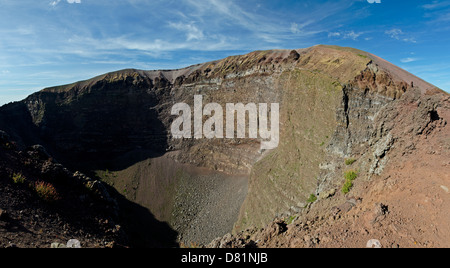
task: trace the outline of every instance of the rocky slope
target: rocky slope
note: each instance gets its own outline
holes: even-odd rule
[[[128,239],[118,222],[118,205],[101,183],[90,179],[80,173],[72,173],[53,160],[41,146],[35,146],[22,150],[18,150],[15,144],[6,133],[0,131],[0,190],[1,194],[0,205],[0,247],[50,247],[52,243],[59,243],[64,245],[71,239],[78,239],[83,241],[83,247],[105,247],[128,246]],[[42,183],[46,188],[37,188]]]
[[[325,247],[345,247],[358,248],[370,246],[370,241],[376,240],[382,248],[450,247],[450,218],[447,212],[450,202],[449,190],[450,150],[450,130],[447,122],[450,118],[450,97],[440,92],[429,92],[423,96],[418,90],[410,90],[402,98],[383,107],[374,119],[373,131],[368,142],[371,146],[361,146],[362,150],[351,154],[357,162],[335,162],[331,159],[322,165],[324,177],[319,184],[316,194],[319,200],[309,203],[300,213],[288,212],[279,216],[263,228],[252,228],[217,239],[208,247],[240,248],[245,247]],[[347,170],[356,170],[359,176],[354,182],[354,186],[348,194],[343,194],[344,175]]]
[[[8,133],[21,147],[43,144],[52,155],[71,170],[79,170],[90,176],[104,181],[129,200],[149,209],[158,221],[167,222],[178,232],[178,240],[184,243],[197,243],[204,244],[233,230],[236,234],[248,229],[264,227],[276,216],[289,219],[297,215],[327,220],[330,207],[338,207],[342,204],[356,204],[358,200],[370,200],[368,190],[381,178],[394,177],[400,182],[404,182],[403,175],[391,175],[399,164],[405,164],[398,172],[411,170],[406,165],[422,158],[419,149],[426,140],[443,147],[437,159],[444,161],[449,133],[447,126],[448,94],[376,56],[359,50],[329,46],[316,46],[309,49],[261,51],[171,71],[124,70],[69,85],[45,89],[20,102],[0,107],[0,128]],[[280,103],[280,144],[277,149],[261,152],[259,139],[173,139],[169,130],[175,117],[170,114],[173,104],[184,102],[193,107],[194,95],[203,95],[204,103],[217,103],[225,107],[225,103]],[[358,178],[348,195],[340,194],[344,174],[348,168],[357,170]],[[311,194],[326,196],[334,191],[334,198],[307,205]],[[445,175],[446,165],[435,169],[443,179],[442,186],[448,188],[448,179]],[[291,246],[286,242],[267,241],[266,246]],[[357,161],[350,167],[345,165],[345,160],[351,158]],[[442,209],[448,208],[447,199],[442,199]],[[127,216],[139,217],[140,209]],[[370,203],[360,209],[369,209]],[[261,239],[247,238],[254,242]]]
[[[176,234],[166,224],[158,222],[148,211],[130,202],[100,181],[92,179],[77,171],[73,173],[57,162],[49,155],[44,147],[37,145],[26,148],[22,148],[6,133],[0,130],[0,247],[38,248],[65,247],[69,240],[75,239],[81,242],[81,247],[98,248],[117,248],[143,246],[160,247],[171,247],[179,245],[175,242]],[[128,219],[128,215],[135,215],[139,210],[141,224],[136,224]],[[135,229],[139,230],[139,240],[134,233]]]

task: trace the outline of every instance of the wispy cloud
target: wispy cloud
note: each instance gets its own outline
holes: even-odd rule
[[[400,40],[400,35],[404,34],[402,33],[404,32],[400,29],[392,29],[390,30],[386,30],[385,33],[386,34],[390,36],[390,37],[395,39]]]
[[[328,24],[322,24],[320,23],[345,9],[349,1],[344,0],[340,0],[327,3],[327,9],[321,9],[308,11],[312,3],[304,4],[307,9],[293,17],[290,23],[286,22],[285,14],[274,11],[275,10],[265,9],[260,3],[255,10],[254,6],[248,7],[240,2],[232,0],[206,0],[202,1],[192,0],[184,0],[185,3],[195,11],[190,14],[183,13],[183,19],[195,20],[198,28],[204,32],[219,32],[240,33],[241,44],[244,42],[249,45],[254,46],[256,40],[272,44],[282,43],[292,40],[297,40],[302,39],[310,41],[320,33],[327,32]],[[252,41],[249,40],[253,37]]]
[[[352,31],[349,32],[347,32],[344,36],[344,38],[348,38],[354,40],[355,40],[364,33],[360,32],[357,32],[359,33]]]
[[[211,37],[207,40],[197,40],[201,36],[195,36],[195,38],[188,33],[187,36],[187,41],[181,40],[175,41],[171,41],[160,39],[150,40],[146,39],[142,39],[127,35],[111,38],[104,38],[106,39],[79,36],[75,36],[68,41],[70,45],[65,51],[68,53],[81,54],[88,57],[97,57],[98,55],[113,54],[129,54],[134,52],[132,51],[144,53],[149,56],[157,58],[168,52],[175,52],[181,50],[214,51],[228,50],[233,48],[235,46],[229,40],[221,36],[217,36]],[[70,49],[73,48],[86,48],[84,49],[76,50]]]
[[[328,35],[329,38],[338,38],[347,39],[351,39],[356,41],[360,36],[364,34],[364,32],[346,31],[344,32],[329,32]]]
[[[196,13],[191,17],[198,20],[203,26],[217,31],[235,27],[236,30],[240,31],[244,30],[268,42],[273,42],[278,40],[280,33],[291,32],[292,28],[282,29],[280,25],[271,22],[268,18],[244,9],[233,1],[227,0],[207,0],[203,1],[191,0],[185,0],[187,4],[196,9]]]
[[[450,2],[448,1],[432,1],[432,3],[426,4],[422,6],[423,9],[430,10],[438,9],[448,7],[450,6]]]
[[[425,12],[424,17],[427,19],[429,24],[435,24],[434,31],[436,31],[449,30],[448,23],[450,20],[450,2],[448,1],[433,1],[432,3],[426,4],[421,6],[421,7]],[[438,24],[439,26],[436,25]]]
[[[340,37],[341,35],[341,33],[339,32],[330,32],[328,35],[328,37]]]
[[[293,34],[296,34],[301,32],[301,29],[300,29],[298,24],[297,23],[293,23],[292,22],[291,27],[290,29]]]
[[[408,63],[417,61],[420,59],[416,58],[415,58],[410,57],[406,58],[399,60],[403,63]]]
[[[397,40],[406,42],[417,43],[417,42],[415,39],[415,38],[407,36],[402,30],[398,28],[393,28],[395,29],[387,30],[386,29],[385,34],[392,38]]]
[[[187,40],[187,41],[196,40],[202,40],[206,37],[205,36],[202,30],[201,30],[192,22],[188,24],[184,23],[181,22],[177,23],[170,22],[169,25],[170,27],[180,31],[186,32],[185,33]]]
[[[81,4],[81,0],[67,0],[67,3],[72,4]],[[51,2],[50,1],[50,5],[54,7],[58,5],[61,1],[62,0],[55,0]]]

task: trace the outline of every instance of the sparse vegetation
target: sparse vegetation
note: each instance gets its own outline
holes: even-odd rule
[[[358,173],[357,172],[352,170],[353,171],[347,171],[345,174],[345,179],[348,181],[353,181],[358,177]]]
[[[353,182],[351,181],[346,181],[342,189],[342,191],[344,194],[348,194],[353,187]]]
[[[352,158],[348,158],[350,159],[346,159],[345,162],[346,165],[349,166],[356,162],[356,159]]]
[[[60,198],[55,188],[52,184],[41,181],[39,181],[35,183],[35,190],[39,197],[45,201],[50,202],[54,202],[59,200]]]
[[[344,194],[348,194],[353,187],[353,181],[358,177],[358,173],[355,171],[347,171],[345,174],[345,183],[342,189],[342,191]]]
[[[313,203],[317,201],[317,196],[315,194],[311,194],[307,201],[309,203]]]
[[[26,180],[24,176],[22,174],[18,173],[14,173],[12,176],[12,179],[15,184],[24,184]]]
[[[106,169],[103,173],[102,179],[107,179],[113,177],[111,178],[116,178],[117,176],[116,174],[108,169]]]
[[[288,217],[286,220],[285,218],[285,223],[288,225],[292,224],[297,218],[297,216],[292,216]]]

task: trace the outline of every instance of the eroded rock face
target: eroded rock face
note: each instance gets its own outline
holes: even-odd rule
[[[166,148],[167,131],[158,118],[158,112],[154,110],[158,100],[156,89],[152,91],[152,81],[141,76],[135,76],[135,73],[130,73],[129,76],[113,76],[109,82],[106,78],[88,86],[82,86],[76,85],[68,91],[60,92],[54,92],[44,91],[31,96],[24,101],[31,115],[33,124],[38,127],[39,131],[38,135],[55,151],[68,156],[74,159],[86,157],[103,157],[107,155],[117,155],[143,146],[155,152],[163,152]]]

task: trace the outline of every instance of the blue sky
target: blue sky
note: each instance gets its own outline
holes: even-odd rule
[[[450,92],[450,0],[423,1],[377,0],[217,0],[0,0],[0,104],[20,100],[32,93],[46,87],[70,83],[119,69],[134,68],[147,70],[181,68],[194,64],[258,50],[282,48],[291,49],[308,47],[318,44],[330,44],[353,47],[373,53],[405,69],[445,90]]]

